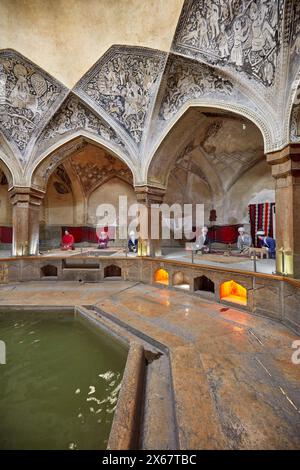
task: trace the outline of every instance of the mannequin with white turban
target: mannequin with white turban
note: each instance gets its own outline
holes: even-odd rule
[[[239,234],[237,242],[237,246],[241,253],[247,253],[252,244],[252,240],[251,236],[247,233],[245,231],[244,227],[239,227],[238,230]]]
[[[208,253],[210,249],[209,248],[208,227],[204,226],[201,231],[201,235],[197,238],[196,243],[196,251],[202,251],[202,253]]]
[[[269,258],[274,259],[276,258],[276,241],[272,237],[266,236],[264,231],[263,230],[259,230],[256,234],[259,240],[260,240],[261,246],[267,249],[268,251]]]
[[[133,231],[131,231],[129,235],[128,246],[129,252],[136,253],[137,253],[138,247],[138,240],[135,235],[135,232]]]

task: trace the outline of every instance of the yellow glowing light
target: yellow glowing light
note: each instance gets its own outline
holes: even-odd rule
[[[224,300],[242,305],[247,305],[247,289],[242,286],[234,281],[231,280],[223,283],[220,288],[220,296],[221,300]]]
[[[161,268],[162,269],[158,269],[155,273],[155,277],[154,275],[155,282],[166,285],[169,285],[169,275],[167,271]]]

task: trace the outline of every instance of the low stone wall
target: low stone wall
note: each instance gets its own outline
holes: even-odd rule
[[[174,281],[179,272],[188,281],[190,294],[198,295],[211,300],[219,302],[282,322],[300,333],[300,281],[275,275],[271,275],[242,271],[220,267],[213,267],[185,262],[152,258],[137,258],[77,257],[41,257],[8,258],[0,261],[0,283],[32,281],[47,279],[55,279],[65,281],[92,282],[105,282],[105,276],[106,268],[114,266],[121,269],[119,279],[150,284],[160,287],[177,288]],[[225,301],[220,298],[220,289],[222,284],[228,281],[234,281],[246,289],[247,295],[247,305],[239,305],[233,302]],[[195,279],[203,276],[214,284],[214,293],[198,290],[195,294]],[[155,281],[155,272],[161,268],[168,272],[168,285],[161,285]]]

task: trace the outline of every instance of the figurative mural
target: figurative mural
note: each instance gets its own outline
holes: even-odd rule
[[[290,49],[291,56],[300,56],[300,4],[298,0],[294,0],[292,14],[291,26]]]
[[[164,97],[161,105],[160,114],[161,119],[166,120],[170,119],[186,101],[200,97],[204,95],[214,94],[219,95],[231,95],[233,86],[229,79],[223,77],[208,66],[200,64],[189,64],[180,59],[177,59],[172,61],[167,72],[167,81]]]
[[[54,116],[43,132],[38,141],[37,145],[41,146],[46,143],[51,144],[47,141],[54,141],[58,140],[59,136],[63,135],[68,132],[83,129],[85,129],[100,136],[107,141],[112,142],[118,146],[124,147],[123,143],[117,136],[114,130],[103,120],[90,111],[84,104],[79,101],[76,97],[72,96],[66,100],[66,101],[60,109]]]
[[[45,114],[48,113],[57,98],[61,95],[63,88],[44,73],[28,62],[23,61],[14,54],[5,52],[0,55],[0,128],[8,140],[14,142],[23,157],[27,146],[35,130],[42,120]]]
[[[278,57],[280,41],[280,29],[283,7],[283,0],[263,0],[259,1],[245,0],[201,0],[197,1],[189,0],[185,5],[181,19],[174,39],[174,51],[201,58],[211,63],[221,65],[230,64],[256,78],[267,87],[274,83],[275,73]]]
[[[88,74],[88,79],[83,81],[82,88],[85,93],[111,116],[119,122],[132,137],[137,144],[141,142],[147,112],[150,104],[150,100],[156,89],[155,85],[157,81],[163,65],[162,54],[153,55],[147,54],[117,53],[111,56],[100,68],[97,67]]]

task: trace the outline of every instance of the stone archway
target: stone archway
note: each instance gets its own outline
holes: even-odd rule
[[[11,186],[13,181],[12,174],[8,167],[0,159],[0,249],[10,250],[12,241],[12,206],[10,200],[10,195],[9,190]]]
[[[274,190],[274,181],[264,155],[264,138],[257,124],[237,113],[223,109],[204,106],[202,107],[189,107],[169,132],[155,153],[148,168],[147,180],[149,184],[155,184],[166,189],[164,201],[170,204],[177,203],[181,204],[198,203],[204,204],[205,218],[204,224],[210,223],[210,211],[215,209],[217,216],[217,224],[225,225],[229,224],[248,223],[248,208],[249,202],[255,195],[263,190]],[[242,201],[242,210],[234,203],[238,200]],[[249,178],[252,183],[246,184]]]
[[[124,188],[131,188],[131,198],[135,197],[133,186],[134,175],[133,170],[124,163],[124,159],[113,154],[97,142],[81,136],[66,143],[45,157],[35,168],[32,174],[32,187],[39,187],[45,196],[42,205],[42,213],[43,229],[41,234],[43,247],[48,249],[60,246],[64,226],[72,227],[78,231],[76,243],[96,243],[98,236],[96,232],[96,209],[99,203],[115,203],[116,190],[123,196],[122,187],[127,197],[129,193]],[[113,192],[109,187],[110,182],[117,180],[122,183],[121,187],[117,186]],[[103,193],[102,189],[106,184],[107,190]],[[94,209],[94,216],[90,213]],[[118,206],[115,211],[118,215]],[[115,240],[115,236],[109,236]]]

